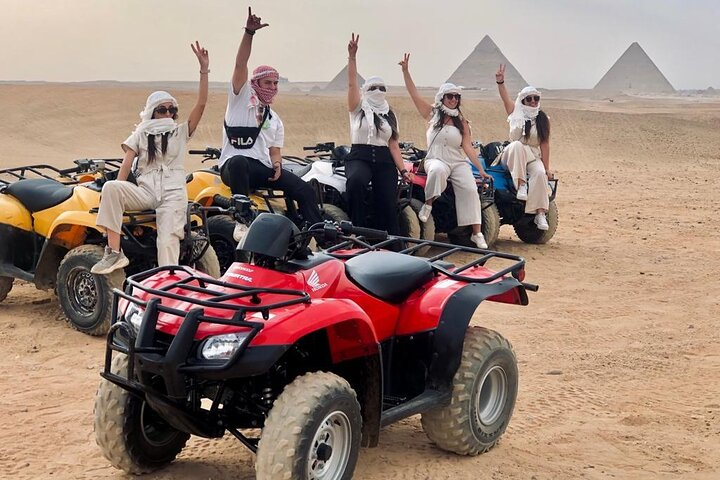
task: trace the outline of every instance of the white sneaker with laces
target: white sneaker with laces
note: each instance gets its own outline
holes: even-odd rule
[[[247,232],[249,227],[243,223],[237,222],[234,229],[233,234],[233,238],[236,242],[240,243],[244,238]]]
[[[129,263],[129,259],[124,255],[122,251],[114,251],[109,247],[106,246],[104,252],[103,258],[90,269],[91,273],[101,275],[106,275],[111,273],[116,270],[126,267]]]
[[[482,233],[476,233],[478,234],[473,233],[470,238],[471,241],[479,248],[483,249],[487,249],[488,247],[487,243],[486,242]]]
[[[546,215],[545,213],[537,213],[535,217],[534,222],[539,230],[547,231],[549,228],[549,226],[547,222]]]
[[[527,183],[523,183],[523,184],[519,186],[517,192],[516,197],[517,199],[522,201],[526,201],[528,197],[528,187]]]
[[[432,206],[428,204],[424,204],[421,208],[418,213],[418,217],[421,222],[426,223],[429,218],[432,210]]]

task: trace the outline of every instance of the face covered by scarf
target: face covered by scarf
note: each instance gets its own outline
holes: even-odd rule
[[[522,103],[525,98],[530,95],[535,95],[540,96],[540,92],[535,88],[531,86],[527,86],[518,93],[513,111],[507,119],[511,129],[522,129],[524,137],[527,133],[525,130],[525,121],[534,121],[539,112],[539,101],[537,107],[531,107]]]
[[[361,110],[363,111],[365,120],[368,125],[368,141],[377,134],[374,119],[374,114],[387,115],[390,109],[386,99],[386,92],[379,89],[370,90],[371,87],[386,87],[384,80],[379,77],[375,76],[367,79],[361,87]]]
[[[277,86],[273,85],[270,87],[264,87],[259,84],[261,79],[269,78],[275,81],[279,81],[279,74],[277,70],[272,67],[265,65],[261,65],[254,70],[250,82],[252,87],[260,102],[266,105],[270,105],[278,91]]]
[[[173,118],[169,118],[153,119],[153,114],[156,108],[163,104],[170,103],[177,108],[178,104],[176,99],[167,92],[163,91],[156,91],[148,96],[145,107],[140,113],[141,123],[137,124],[135,131],[139,132],[143,135],[160,135],[177,129],[177,124]]]
[[[435,95],[433,107],[433,115],[429,123],[435,123],[440,117],[440,111],[452,117],[457,117],[460,112],[458,108],[451,109],[444,105],[443,101],[444,95],[450,93],[461,94],[461,91],[464,87],[449,83],[443,83]]]

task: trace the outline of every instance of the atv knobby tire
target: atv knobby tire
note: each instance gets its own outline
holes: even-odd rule
[[[482,219],[481,232],[482,232],[489,249],[491,249],[498,239],[501,222],[499,212],[497,207],[494,203],[489,206],[485,204],[482,205]]]
[[[323,219],[328,220],[339,223],[342,221],[349,221],[349,217],[347,213],[339,207],[335,205],[329,204],[324,204],[321,210],[321,212]]]
[[[174,429],[169,425],[141,399],[122,388],[102,378],[96,395],[94,409],[94,430],[97,443],[104,455],[114,467],[131,474],[141,474],[151,472],[165,466],[174,460],[184,447],[191,434]],[[128,369],[127,356],[117,353],[111,365],[111,372],[126,378]]]
[[[0,302],[4,301],[8,294],[11,290],[13,286],[14,278],[12,277],[8,277],[2,276],[0,279]]]
[[[295,379],[276,400],[266,420],[258,446],[256,462],[257,480],[296,479],[316,479],[343,480],[352,478],[360,447],[362,418],[359,404],[354,391],[346,380],[334,374],[323,372],[307,373]]]
[[[533,220],[520,224],[515,224],[514,228],[517,235],[523,242],[531,244],[546,244],[554,235],[558,225],[559,216],[557,207],[555,201],[550,202],[548,211],[546,216],[549,229],[545,231],[538,229]]]
[[[460,366],[453,379],[452,396],[449,404],[422,414],[422,426],[428,437],[441,449],[463,455],[476,455],[486,452],[495,445],[507,427],[512,414],[517,394],[518,382],[518,373],[516,359],[510,343],[497,332],[478,327],[469,327],[466,334]]]
[[[86,334],[97,336],[107,333],[111,322],[112,288],[121,288],[125,279],[125,273],[121,268],[107,275],[94,275],[89,270],[102,259],[104,251],[103,247],[96,245],[81,245],[70,250],[62,260],[58,268],[56,291],[62,311],[72,327]]]
[[[228,215],[216,215],[208,218],[208,228],[210,241],[218,260],[221,274],[223,273],[231,266],[235,259],[237,244],[233,237],[233,233],[236,223],[234,219]]]
[[[410,202],[409,206],[414,214],[413,219],[404,223],[401,219],[401,226],[406,224],[409,232],[403,232],[403,235],[413,238],[417,238],[423,240],[435,241],[435,226],[433,218],[431,214],[426,222],[421,222],[418,216],[420,210],[424,204],[420,199],[412,198]],[[426,246],[419,249],[415,252],[415,255],[424,255],[430,250],[431,246]],[[403,211],[403,214],[411,215],[406,207]]]

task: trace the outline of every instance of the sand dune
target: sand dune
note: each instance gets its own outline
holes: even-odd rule
[[[720,103],[705,99],[619,99],[613,102],[579,98],[551,98],[543,103],[552,120],[552,162],[560,180],[558,198],[561,225],[549,245],[522,245],[509,227],[503,227],[496,249],[523,255],[528,261],[527,280],[541,285],[528,307],[483,304],[473,322],[500,331],[513,343],[520,364],[520,389],[514,416],[502,441],[487,454],[466,459],[441,452],[424,435],[417,416],[382,431],[380,448],[361,451],[356,479],[608,479],[712,479],[720,477],[720,383],[716,382],[720,364],[720,281],[720,236],[715,205],[720,202],[717,180],[720,168]],[[109,465],[95,444],[92,428],[93,399],[103,358],[104,340],[72,331],[61,318],[53,295],[18,281],[0,308],[0,416],[6,420],[0,432],[0,477],[18,479],[70,479],[125,478]],[[1,85],[0,94],[4,131],[0,138],[0,167],[45,162],[61,166],[75,158],[119,156],[119,144],[129,133],[148,92],[141,88],[96,88],[56,85]],[[343,96],[281,95],[276,106],[285,121],[289,154],[301,154],[301,147],[321,141],[349,142]],[[253,456],[232,437],[220,441],[193,439],[172,466],[146,479],[253,479]],[[499,99],[462,100],[477,138],[487,141],[505,137],[507,128]],[[225,95],[216,91],[190,148],[219,144]],[[404,138],[423,145],[424,126],[407,98],[393,99]],[[193,92],[180,92],[181,116],[192,108]],[[198,159],[189,159],[188,170],[198,166]]]

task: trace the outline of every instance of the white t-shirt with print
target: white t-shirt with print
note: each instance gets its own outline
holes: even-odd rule
[[[388,146],[388,142],[392,135],[392,130],[388,122],[381,116],[381,125],[372,138],[368,141],[368,123],[361,108],[361,103],[358,103],[357,109],[350,113],[350,127],[352,144],[364,144],[378,146]]]
[[[256,159],[272,169],[272,162],[270,158],[268,148],[273,147],[282,148],[284,143],[284,127],[282,121],[275,111],[271,109],[269,118],[264,122],[261,132],[253,146],[247,149],[238,149],[231,145],[223,126],[223,145],[219,163],[220,168],[227,159],[237,155],[242,155]],[[241,88],[237,95],[233,92],[232,83],[229,87],[228,100],[225,116],[225,122],[229,127],[242,126],[258,126],[257,115],[259,111],[260,103],[248,81]]]

